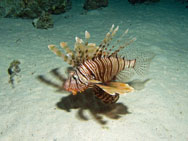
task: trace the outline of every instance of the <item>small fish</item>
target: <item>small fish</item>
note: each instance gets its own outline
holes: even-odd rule
[[[147,70],[152,58],[139,57],[130,60],[125,58],[118,55],[119,52],[126,47],[136,40],[136,38],[133,38],[128,41],[125,41],[123,44],[119,45],[121,40],[128,32],[127,29],[117,41],[115,45],[109,46],[112,39],[120,27],[118,25],[115,29],[113,24],[109,31],[106,35],[104,39],[98,47],[95,43],[87,43],[90,37],[90,33],[87,31],[85,31],[85,41],[77,37],[75,39],[76,41],[74,50],[71,50],[66,42],[59,43],[62,48],[63,48],[67,55],[64,54],[53,45],[49,45],[48,48],[54,53],[58,56],[62,58],[69,64],[74,68],[69,71],[69,75],[63,86],[64,90],[72,92],[75,96],[78,92],[82,92],[89,88],[93,88],[95,95],[105,103],[115,103],[119,98],[119,94],[123,94],[131,92],[135,89],[127,84],[122,83],[119,76],[126,70],[132,69],[139,74],[143,74]],[[117,44],[118,48],[116,50],[115,48]]]

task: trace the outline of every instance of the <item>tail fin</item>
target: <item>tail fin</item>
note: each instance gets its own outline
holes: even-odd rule
[[[150,64],[152,60],[155,56],[155,54],[151,53],[148,55],[147,53],[147,55],[144,53],[142,53],[136,60],[136,62],[134,68],[135,72],[139,75],[143,75],[147,73],[149,69]]]
[[[125,69],[120,72],[116,77],[116,81],[125,82],[127,82],[131,80],[135,74],[135,71],[138,75],[142,76],[148,72],[150,64],[152,60],[155,56],[155,54],[151,53],[143,53],[138,56],[140,57],[134,57],[137,59],[125,59],[125,61],[129,60],[130,61]]]

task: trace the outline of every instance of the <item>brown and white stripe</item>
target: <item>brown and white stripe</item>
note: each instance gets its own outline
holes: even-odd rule
[[[96,80],[100,81],[105,84],[106,83],[111,81],[114,80],[117,75],[123,70],[129,68],[133,68],[135,67],[136,59],[132,60],[127,60],[123,58],[117,57],[96,57],[98,58],[91,59],[84,62],[79,66],[75,69],[75,71],[71,74],[66,82],[65,81],[64,87],[65,89],[74,93],[81,92],[85,90],[90,87],[91,87],[91,83],[90,85],[89,80]]]
[[[99,80],[100,81],[104,83],[111,81],[118,73],[125,69],[129,68],[133,68],[135,67],[136,59],[131,60],[127,60],[123,58],[113,57],[100,57],[102,58],[98,58],[91,60],[86,61],[77,68],[77,71],[81,72],[82,75],[78,76],[81,77],[85,77],[84,79],[90,80],[91,79]],[[92,75],[93,77],[89,76]]]

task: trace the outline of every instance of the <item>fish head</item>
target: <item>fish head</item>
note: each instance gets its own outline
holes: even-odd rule
[[[88,88],[88,87],[87,83],[82,83],[84,82],[80,80],[82,79],[81,76],[77,76],[79,75],[75,72],[77,71],[72,70],[74,71],[70,71],[69,74],[68,78],[65,82],[63,87],[64,87],[65,90],[73,93],[73,95],[75,95],[79,92],[82,92]]]
[[[71,71],[69,74],[68,79],[64,82],[64,86],[63,86],[66,91],[69,91],[73,93],[73,95],[76,95],[78,91],[79,91],[77,87],[77,82],[76,84],[77,80],[77,76],[75,75],[75,71]]]

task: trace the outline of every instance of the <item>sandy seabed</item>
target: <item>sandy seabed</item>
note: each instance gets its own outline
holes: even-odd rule
[[[0,19],[0,105],[0,141],[38,141],[87,140],[85,141],[94,140],[100,141],[113,140],[120,141],[124,140],[139,141],[157,141],[161,140],[180,141],[188,141],[188,48],[188,10],[182,4],[170,1],[162,1],[158,3],[149,5],[142,4],[133,6],[125,1],[114,0],[109,2],[109,7],[87,12],[87,14],[82,14],[82,4],[78,2],[73,2],[73,9],[64,14],[53,16],[54,22],[54,28],[46,30],[35,29],[32,25],[31,20],[15,19]],[[58,91],[57,87],[62,83],[61,76],[65,75],[65,71],[68,65],[48,50],[48,44],[54,44],[58,45],[60,41],[66,41],[73,46],[75,36],[84,37],[84,31],[87,30],[91,33],[91,42],[100,43],[112,24],[119,25],[122,33],[127,27],[130,30],[129,35],[137,38],[137,41],[133,43],[130,47],[137,48],[141,50],[154,52],[156,56],[152,61],[149,72],[144,79],[150,79],[143,89],[121,96],[118,102],[115,106],[107,107],[96,100],[90,93],[85,95],[84,94],[73,97],[70,93],[66,92]],[[9,77],[7,70],[11,61],[19,59],[21,71],[15,78],[13,89],[9,81]],[[50,82],[44,83],[36,78],[41,75]],[[53,81],[53,85],[46,85]]]

